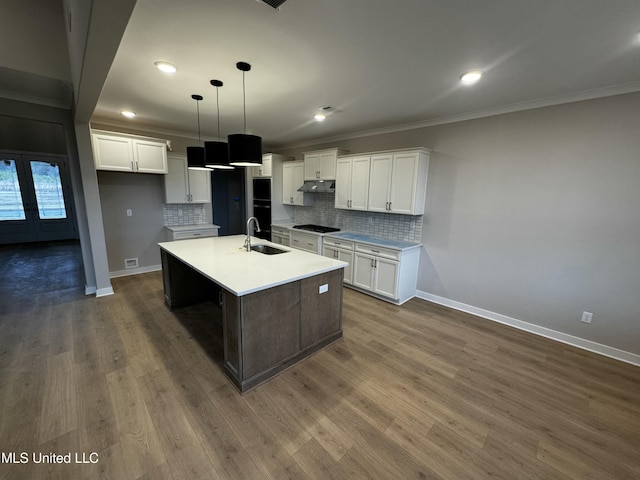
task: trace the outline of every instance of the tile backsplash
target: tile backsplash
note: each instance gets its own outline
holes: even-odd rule
[[[334,206],[335,193],[314,193],[314,205],[309,207],[291,206],[293,214],[293,222],[297,224],[311,223],[328,226],[334,226],[342,230],[365,234],[389,239],[416,242],[420,242],[423,216],[417,216],[337,209]]]
[[[211,223],[207,218],[205,206],[204,204],[164,204],[163,208],[164,226],[170,226],[189,225]]]

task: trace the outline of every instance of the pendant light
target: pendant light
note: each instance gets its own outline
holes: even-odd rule
[[[199,145],[197,146],[190,146],[186,147],[188,168],[194,170],[209,170],[205,168],[205,148]],[[190,97],[196,101],[197,111],[198,139],[198,143],[201,144],[200,131],[200,126],[199,103],[204,98],[200,95],[194,94]]]
[[[204,141],[205,157],[205,166],[209,168],[222,169],[233,169],[234,167],[229,164],[229,147],[226,142],[218,141]],[[223,87],[223,82],[219,80],[211,80],[210,82],[212,86],[216,87],[217,120],[217,137],[220,138],[220,120],[219,97],[219,87]]]
[[[262,165],[262,138],[258,136],[246,134],[246,110],[245,87],[245,72],[250,71],[251,65],[244,62],[237,62],[236,67],[243,72],[243,97],[244,119],[244,134],[232,134],[228,136],[229,152],[230,165],[237,166],[244,166],[249,167]]]

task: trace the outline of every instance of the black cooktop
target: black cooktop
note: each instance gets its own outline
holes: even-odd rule
[[[311,231],[318,233],[328,233],[335,232],[340,230],[339,228],[327,227],[318,225],[310,224],[305,224],[301,225],[296,225],[292,228]]]

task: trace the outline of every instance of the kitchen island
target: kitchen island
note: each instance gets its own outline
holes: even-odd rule
[[[246,392],[314,353],[342,336],[342,288],[343,270],[347,263],[275,244],[251,237],[252,245],[265,245],[285,251],[273,256],[244,248],[245,234],[160,243],[165,301],[170,309],[203,301],[212,300],[222,306],[224,364],[225,372],[242,393]]]

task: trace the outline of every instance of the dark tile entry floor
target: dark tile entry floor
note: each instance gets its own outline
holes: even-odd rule
[[[65,302],[84,297],[84,273],[80,245],[78,241],[53,242],[35,243],[0,246],[0,316],[20,310]]]

